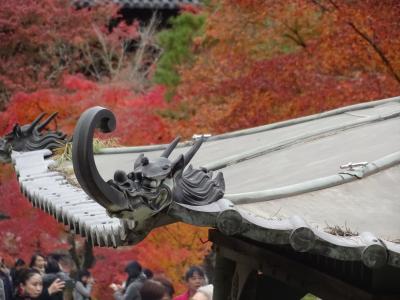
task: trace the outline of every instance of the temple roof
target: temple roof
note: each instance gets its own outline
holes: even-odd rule
[[[201,2],[198,0],[113,0],[109,2],[115,3],[121,6],[126,8],[143,9],[176,9],[183,5],[197,5]],[[81,7],[91,6],[103,3],[108,1],[96,0],[74,0],[74,4]]]
[[[215,227],[225,234],[245,237],[262,243],[291,246],[295,251],[315,253],[340,260],[361,261],[367,266],[373,268],[388,264],[400,268],[400,184],[400,98],[392,98],[347,107],[311,116],[209,137],[191,161],[193,167],[222,172],[224,176],[226,189],[223,198],[210,204],[197,206],[174,202],[162,213],[163,217],[152,223],[152,228],[178,221],[200,226]],[[41,208],[91,240],[95,244],[106,246],[116,246],[137,243],[146,236],[135,231],[135,220],[109,217],[107,211],[83,191],[75,181],[71,163],[66,161],[56,168],[49,150],[21,153],[13,152],[13,160],[22,190],[34,205]],[[138,154],[143,153],[151,160],[159,157],[166,145],[113,148],[102,149],[95,156],[96,167],[104,181],[112,179],[116,170],[131,172]],[[178,144],[171,156],[175,159],[179,154],[187,152],[193,141]]]

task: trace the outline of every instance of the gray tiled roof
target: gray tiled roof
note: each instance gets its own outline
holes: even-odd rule
[[[160,9],[174,9],[178,8],[183,5],[193,4],[194,5],[198,5],[200,2],[200,0],[115,0],[111,1],[93,0],[77,0],[73,3],[78,6],[91,6],[101,4],[106,2],[110,2],[115,3],[124,7],[141,9],[139,8]]]
[[[204,166],[211,170],[218,170],[224,173],[227,192],[223,199],[208,205],[200,206],[191,206],[173,202],[167,213],[174,221],[181,221],[195,225],[215,227],[225,234],[243,236],[266,244],[290,245],[295,251],[315,253],[340,260],[359,261],[372,268],[388,264],[400,268],[400,200],[400,184],[400,98],[393,98],[343,108],[325,113],[212,137],[205,143],[193,160],[194,167]],[[70,184],[62,173],[47,169],[52,159],[43,159],[49,152],[40,151],[22,154],[14,153],[13,160],[18,173],[21,188],[34,205],[44,210],[99,245],[114,246],[136,243],[145,237],[136,235],[133,225],[126,221],[108,217],[103,208],[87,196],[81,189]],[[95,156],[97,168],[105,181],[113,177],[114,171],[118,169],[130,172],[138,154],[144,152],[151,159],[159,156],[163,145],[103,149],[101,154]],[[331,228],[349,228],[350,236],[337,236]],[[181,143],[174,152],[175,156],[186,151],[188,143]]]

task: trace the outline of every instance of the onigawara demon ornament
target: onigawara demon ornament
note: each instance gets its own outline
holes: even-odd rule
[[[109,132],[114,130],[116,123],[115,117],[111,111],[101,107],[93,107],[83,113],[75,129],[72,154],[75,174],[80,185],[93,199],[106,208],[109,214],[124,219],[134,220],[136,227],[141,228],[160,213],[167,213],[168,208],[172,202],[176,202],[195,206],[209,204],[222,198],[225,190],[225,183],[222,173],[218,173],[214,178],[212,173],[204,169],[195,169],[188,165],[191,160],[202,144],[203,139],[198,139],[185,154],[180,154],[174,161],[168,158],[179,142],[178,137],[168,145],[158,158],[151,160],[142,154],[137,157],[133,165],[133,171],[127,174],[123,171],[117,170],[114,175],[114,179],[105,182],[100,175],[96,167],[93,155],[93,140],[94,129],[98,128],[104,132]]]
[[[46,114],[42,112],[32,123],[21,126],[19,124],[15,124],[12,131],[0,139],[0,161],[5,162],[9,162],[11,158],[11,151],[25,152],[44,149],[54,150],[55,148],[62,147],[66,142],[66,134],[59,131],[45,131],[47,125],[56,117],[57,113],[51,114],[46,120],[41,123],[40,122]]]

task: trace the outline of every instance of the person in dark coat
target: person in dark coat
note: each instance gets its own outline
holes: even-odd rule
[[[15,261],[14,266],[10,271],[10,276],[11,276],[14,287],[15,287],[16,283],[16,276],[18,271],[22,269],[26,268],[26,264],[24,260],[20,258],[19,258]]]
[[[66,282],[71,282],[72,280],[68,275],[61,271],[58,262],[52,257],[48,257],[44,275],[43,276],[43,288],[46,290],[55,285],[58,287],[55,289],[51,289],[51,292],[48,299],[55,300],[63,300],[63,289],[65,288]]]
[[[13,291],[13,287],[10,275],[9,274],[9,270],[5,264],[4,260],[0,257],[0,299],[3,300],[12,300]]]
[[[145,283],[146,278],[145,274],[142,272],[142,268],[140,264],[136,261],[132,261],[126,266],[125,271],[128,274],[128,278],[125,284],[125,287],[119,286],[121,285],[111,284],[110,287],[115,291],[114,296],[114,300],[142,300],[140,293],[140,289],[142,288],[144,281]]]
[[[5,300],[5,296],[6,298],[5,294],[4,285],[2,279],[0,279],[0,300]]]
[[[73,299],[76,300],[89,300],[90,298],[93,285],[94,281],[89,271],[87,270],[81,270],[78,275],[78,279],[76,282],[75,287],[73,291]]]

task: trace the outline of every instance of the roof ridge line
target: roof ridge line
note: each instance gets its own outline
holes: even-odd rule
[[[229,194],[225,194],[225,198],[230,200],[236,205],[243,204],[247,204],[273,200],[290,197],[306,193],[324,189],[343,184],[361,179],[369,176],[394,166],[400,164],[400,151],[385,156],[367,164],[363,167],[359,167],[354,173],[348,172],[340,172],[337,174],[305,181],[298,183],[281,187],[259,191],[242,193]]]
[[[248,135],[280,128],[286,127],[332,116],[361,109],[371,108],[388,103],[392,103],[395,102],[400,103],[400,96],[390,98],[356,104],[316,114],[283,121],[265,125],[224,133],[207,138],[205,142],[227,139],[240,136]],[[150,151],[163,150],[167,144],[156,144],[158,145],[142,146],[122,147],[104,148],[99,150],[96,154],[114,154],[148,152]],[[190,141],[179,143],[177,147],[183,147],[191,145]]]
[[[287,120],[274,123],[270,124],[263,125],[256,127],[248,128],[213,136],[207,140],[210,141],[221,139],[225,139],[239,136],[252,134],[280,128],[307,122],[337,115],[348,112],[355,111],[355,110],[373,108],[377,106],[389,103],[396,102],[400,103],[400,95],[395,97],[389,98],[367,102],[356,104],[327,111],[310,115]]]
[[[251,159],[270,153],[290,147],[294,145],[328,135],[332,135],[343,131],[370,124],[398,117],[400,116],[400,111],[382,116],[380,115],[373,117],[369,117],[363,120],[358,120],[342,125],[336,125],[309,133],[301,134],[296,137],[285,140],[273,145],[261,146],[246,152],[229,156],[214,162],[208,163],[202,166],[203,167],[209,170],[217,170]]]

